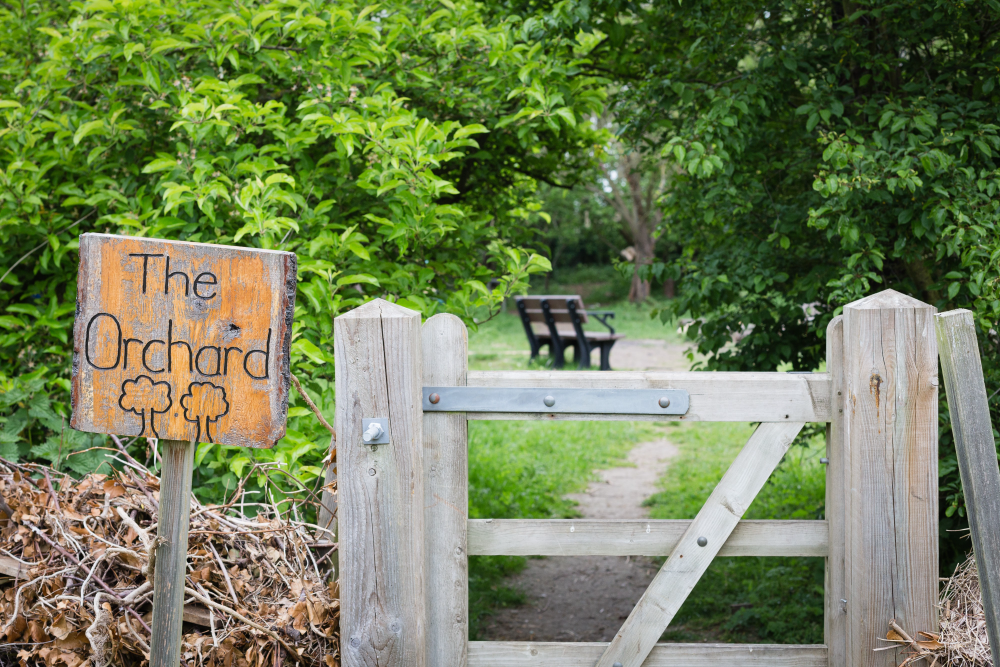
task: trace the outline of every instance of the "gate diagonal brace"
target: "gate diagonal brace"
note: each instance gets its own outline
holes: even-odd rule
[[[686,390],[670,389],[598,389],[576,388],[522,388],[447,386],[443,387],[423,387],[423,412],[434,412],[585,414],[660,415],[681,416],[689,410],[689,394]]]

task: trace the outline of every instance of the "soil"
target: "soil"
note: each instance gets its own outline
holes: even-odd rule
[[[685,371],[690,369],[690,362],[685,355],[686,346],[659,339],[631,339],[627,338],[618,341],[611,350],[610,363],[613,370]]]
[[[508,580],[508,584],[526,591],[528,598],[524,606],[501,609],[486,622],[483,632],[484,639],[496,641],[610,641],[643,593],[657,571],[656,565],[647,557],[554,557],[530,559],[525,569]],[[638,444],[628,455],[630,466],[598,471],[599,481],[592,482],[584,493],[567,496],[579,503],[579,510],[585,518],[606,519],[627,519],[646,518],[647,512],[641,503],[656,491],[656,482],[666,470],[669,460],[677,451],[677,447],[665,439]]]

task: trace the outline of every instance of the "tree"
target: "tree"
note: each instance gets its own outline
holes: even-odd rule
[[[650,282],[649,267],[654,263],[656,239],[663,218],[658,199],[665,191],[667,180],[666,164],[654,153],[644,152],[643,146],[630,145],[617,136],[612,135],[600,164],[602,179],[588,187],[614,210],[624,236],[631,245],[631,253],[624,253],[626,260],[632,262],[633,268],[629,300],[635,303],[641,303],[650,297]],[[614,131],[614,123],[606,116],[597,125]]]
[[[152,437],[159,437],[155,427],[155,413],[165,413],[172,405],[170,384],[166,382],[154,382],[149,376],[140,375],[133,380],[126,380],[122,385],[122,392],[118,401],[120,407],[127,412],[132,412],[140,416],[142,423],[138,435],[147,436],[147,424],[145,413],[149,411],[148,431]]]
[[[488,19],[473,2],[426,5],[395,0],[377,5],[313,0],[249,3],[215,0],[0,3],[4,30],[0,37],[0,239],[6,260],[0,270],[0,383],[12,391],[26,374],[40,373],[58,410],[67,413],[78,233],[97,231],[289,250],[299,255],[299,280],[292,348],[292,368],[325,406],[333,403],[332,317],[378,295],[429,315],[446,310],[472,323],[495,312],[504,296],[525,286],[528,275],[549,265],[527,246],[528,230],[540,206],[534,194],[535,178],[571,183],[575,172],[591,165],[600,135],[583,121],[603,105],[602,81],[580,69],[593,40],[541,40],[532,19]],[[319,426],[295,412],[289,433],[274,455],[290,450],[307,477],[318,473],[326,441]],[[218,451],[213,463],[225,469],[238,458]],[[38,420],[27,427],[45,431]]]
[[[612,106],[628,137],[649,142],[676,170],[663,205],[673,231],[685,240],[680,260],[650,267],[651,273],[672,271],[684,278],[677,298],[664,312],[665,320],[684,315],[695,321],[687,330],[712,369],[771,370],[786,362],[803,371],[817,368],[823,359],[825,326],[847,301],[890,287],[946,309],[964,307],[975,311],[994,422],[1000,424],[1000,276],[1000,170],[1000,87],[1000,3],[929,1],[784,0],[764,4],[742,0],[687,3],[644,3],[612,0],[589,4],[560,4],[563,21],[546,24],[555,32],[585,31],[600,36],[601,43],[591,51],[592,67],[620,82]],[[965,510],[946,420],[941,435],[943,569],[954,563],[964,547],[948,537]],[[506,3],[543,12],[546,4]]]

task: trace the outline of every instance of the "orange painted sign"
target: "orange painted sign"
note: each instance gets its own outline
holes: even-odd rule
[[[80,236],[77,311],[74,332],[71,427],[81,431],[270,448],[285,434],[289,385],[289,351],[296,285],[296,257],[293,253],[99,234],[85,234]]]

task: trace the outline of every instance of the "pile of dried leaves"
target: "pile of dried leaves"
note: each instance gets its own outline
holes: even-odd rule
[[[143,666],[149,657],[152,587],[150,553],[154,552],[160,480],[133,459],[113,475],[92,474],[81,480],[66,479],[38,466],[23,466],[0,459],[0,665],[66,667]],[[336,545],[316,539],[317,527],[297,521],[270,505],[251,520],[232,506],[205,507],[192,500],[184,621],[183,657],[186,665],[216,667],[270,667],[285,664],[339,666],[339,603],[337,585],[329,582]]]
[[[949,580],[941,595],[940,608],[940,633],[920,632],[923,640],[915,641],[893,621],[887,639],[910,648],[908,656],[900,667],[925,658],[927,667],[993,667],[994,663],[992,659],[987,635],[986,624],[977,567],[974,557],[970,555]]]

